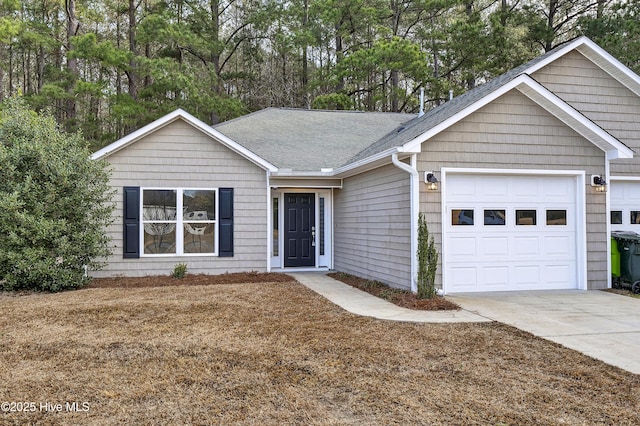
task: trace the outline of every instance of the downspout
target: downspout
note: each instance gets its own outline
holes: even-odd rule
[[[393,153],[391,158],[394,165],[410,174],[410,212],[411,230],[410,245],[411,255],[410,257],[411,291],[415,293],[417,292],[417,245],[418,235],[417,228],[419,209],[419,173],[415,167],[416,159],[416,154],[412,154],[411,160],[412,166],[399,161],[397,153]]]
[[[270,176],[271,172],[268,170],[266,170],[266,211],[267,215],[266,250],[266,271],[271,273],[271,246],[272,236],[271,234],[273,230],[272,222],[271,199]]]
[[[610,174],[610,157],[609,152],[605,152],[605,176],[604,178],[608,186],[608,189],[605,194],[606,214],[606,219],[605,221],[606,225],[607,247],[607,278],[608,276],[607,288],[612,288],[612,275],[611,252],[611,222],[610,217],[611,213],[610,194],[611,185]],[[585,288],[588,288],[587,276],[585,276]]]

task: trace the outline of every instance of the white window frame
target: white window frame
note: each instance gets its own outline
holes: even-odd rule
[[[219,193],[218,188],[168,187],[140,187],[140,204],[139,208],[140,214],[140,257],[213,257],[218,256],[219,252],[218,242],[219,238]],[[176,221],[164,221],[167,223],[175,223],[176,248],[175,253],[145,253],[145,236],[144,225],[147,223],[153,223],[164,222],[155,220],[149,221],[145,221],[144,216],[144,191],[153,191],[151,190],[164,191],[176,191]],[[213,191],[215,195],[215,220],[201,221],[204,223],[213,223],[214,227],[214,253],[184,253],[184,224],[193,222],[194,221],[184,220],[184,212],[183,195],[185,191]]]

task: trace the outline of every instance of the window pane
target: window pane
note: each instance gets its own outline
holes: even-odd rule
[[[611,211],[610,223],[613,224],[622,224],[622,211]]]
[[[630,224],[640,224],[640,211],[631,211],[630,214]]]
[[[143,220],[148,221],[176,221],[176,200],[177,198],[175,190],[143,190]]]
[[[215,224],[211,223],[203,223],[193,222],[184,224],[184,253],[214,253],[215,249]]]
[[[184,190],[183,196],[184,221],[215,220],[215,191],[209,190]]]
[[[176,253],[176,244],[175,223],[144,223],[144,253],[149,254],[167,254]]]
[[[516,225],[536,225],[536,210],[516,210]]]
[[[454,209],[452,212],[452,225],[474,225],[474,210],[465,210]]]
[[[484,210],[484,225],[505,225],[505,210]]]
[[[273,227],[273,241],[272,252],[274,257],[279,256],[279,220],[278,222],[279,214],[279,198],[273,198],[273,209],[272,207],[273,213],[272,221]]]
[[[144,253],[149,254],[167,254],[176,253],[176,237],[175,233],[176,223],[176,204],[177,196],[175,190],[143,190],[143,219],[146,223],[143,224],[144,232]]]
[[[567,225],[567,214],[566,210],[546,210],[546,225]]]
[[[325,237],[324,233],[325,225],[325,201],[324,197],[319,197],[319,216],[320,214],[319,221],[319,247],[320,255],[325,255]]]

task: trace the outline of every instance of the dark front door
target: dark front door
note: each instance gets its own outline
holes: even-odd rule
[[[285,193],[284,218],[284,226],[285,230],[284,241],[285,259],[284,266],[288,267],[315,266],[315,194],[305,193]]]

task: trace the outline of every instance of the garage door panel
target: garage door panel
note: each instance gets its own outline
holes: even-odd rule
[[[545,266],[545,276],[549,278],[547,278],[547,284],[552,286],[550,287],[554,289],[556,285],[560,286],[573,279],[575,279],[573,276],[573,270],[566,264],[559,264],[557,265],[549,265]]]
[[[502,259],[509,254],[509,237],[486,237],[481,239],[482,243],[482,247],[481,252],[488,258],[495,258]]]
[[[452,255],[458,258],[471,257],[477,256],[476,243],[476,237],[463,237],[455,236],[450,241],[450,250],[447,255]]]
[[[577,288],[578,265],[577,246],[577,176],[503,175],[465,175],[447,174],[445,187],[447,204],[444,215],[448,222],[444,224],[445,251],[443,255],[446,292],[494,291]],[[538,220],[523,220],[535,216]],[[516,216],[523,218],[517,221]]]
[[[474,291],[477,287],[478,278],[477,273],[477,267],[461,267],[459,266],[452,268],[451,272],[452,278],[455,283],[456,291],[464,292],[465,291]]]
[[[545,246],[544,254],[545,256],[560,257],[566,259],[574,259],[575,257],[572,252],[571,247],[574,244],[575,238],[573,235],[568,235],[564,236],[548,236],[544,237],[544,248]]]
[[[504,290],[508,288],[510,275],[508,266],[491,266],[483,268],[485,286],[492,289],[494,291],[499,291]]]
[[[628,231],[640,233],[640,223],[638,223],[640,218],[640,181],[625,181],[613,180],[610,185],[611,199],[611,211],[612,213],[610,218],[611,230],[616,231]],[[616,220],[612,220],[615,215]]]
[[[488,202],[495,200],[501,200],[508,194],[509,190],[509,183],[501,179],[493,179],[489,178],[484,181],[480,189],[480,192],[483,198]]]
[[[511,190],[509,196],[514,198],[511,199],[517,202],[524,203],[531,202],[533,203],[539,200],[540,194],[539,195],[540,190],[539,185],[537,181],[519,179],[517,178],[511,182],[510,188]]]
[[[513,254],[516,256],[538,256],[540,252],[540,237],[536,236],[525,236],[521,237],[517,236],[519,237],[514,237],[514,245]]]
[[[516,290],[533,288],[537,288],[540,282],[540,265],[530,264],[528,265],[515,265],[513,268],[513,283]]]
[[[575,200],[575,188],[574,183],[572,180],[565,178],[548,178],[545,187],[545,193],[544,198],[547,203],[556,202],[564,203]]]

